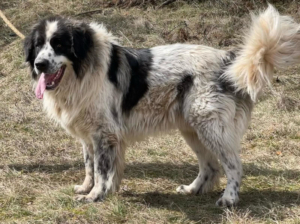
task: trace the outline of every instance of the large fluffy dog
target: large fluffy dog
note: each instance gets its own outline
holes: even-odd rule
[[[300,27],[289,17],[279,15],[275,8],[269,6],[267,10],[252,18],[252,24],[241,47],[236,52],[214,49],[208,46],[180,44],[154,47],[150,49],[133,49],[120,46],[112,35],[101,25],[94,23],[89,24],[57,17],[44,20],[35,25],[25,41],[26,61],[30,63],[32,75],[35,82],[36,96],[43,99],[44,108],[49,116],[60,124],[69,133],[82,141],[86,175],[83,184],[75,186],[75,192],[79,194],[78,200],[94,201],[104,198],[107,193],[116,191],[119,187],[124,169],[124,154],[126,145],[130,142],[150,134],[175,128],[179,129],[186,141],[198,157],[200,172],[191,185],[183,185],[177,188],[178,192],[188,194],[204,193],[212,189],[219,179],[219,160],[225,171],[228,181],[224,194],[216,203],[220,206],[229,206],[237,203],[242,174],[242,167],[239,155],[240,141],[247,128],[254,103],[265,84],[270,84],[274,67],[283,67],[300,62]]]

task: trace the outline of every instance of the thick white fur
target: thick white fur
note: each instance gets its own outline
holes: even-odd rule
[[[238,91],[241,90],[247,92],[251,97],[254,102],[265,85],[266,84],[270,84],[273,76],[274,67],[282,68],[299,63],[300,57],[300,26],[291,17],[285,16],[281,16],[275,8],[270,4],[267,9],[258,15],[252,14],[252,24],[249,30],[245,35],[241,50],[237,58],[224,75],[233,82]]]
[[[105,196],[107,192],[117,190],[121,181],[124,168],[124,156],[126,144],[146,136],[175,128],[179,129],[186,140],[198,157],[200,172],[192,184],[180,186],[177,191],[181,193],[190,194],[203,193],[211,190],[218,181],[219,169],[218,158],[225,171],[228,181],[224,194],[216,203],[221,206],[230,206],[237,203],[242,174],[242,165],[239,157],[240,141],[247,128],[250,119],[253,103],[266,83],[270,83],[274,67],[284,67],[298,62],[300,57],[299,44],[299,25],[293,22],[290,17],[280,16],[273,7],[269,6],[267,10],[257,16],[253,16],[251,27],[237,56],[233,61],[228,52],[204,46],[196,45],[178,44],[154,47],[150,49],[153,56],[151,68],[148,72],[147,82],[149,89],[134,108],[126,115],[121,112],[121,106],[123,93],[115,88],[112,82],[108,78],[108,73],[112,43],[116,44],[115,38],[101,25],[92,22],[90,26],[94,31],[94,59],[100,62],[96,65],[90,62],[82,79],[78,79],[74,73],[72,66],[68,64],[60,85],[53,91],[46,91],[43,100],[44,107],[49,116],[56,121],[71,134],[82,142],[86,169],[86,178],[83,184],[75,187],[75,192],[89,194],[78,196],[80,200],[94,201]],[[113,145],[110,156],[113,166],[109,172],[108,179],[104,180],[101,176],[94,161],[99,162],[100,158],[96,153],[98,149],[95,142],[97,137],[103,148]],[[178,86],[186,75],[190,75],[193,81],[192,85],[181,100],[178,99]],[[220,72],[223,73],[223,78],[233,85],[235,90],[226,90],[227,87],[220,87]],[[119,73],[126,73],[129,68],[123,66]],[[231,65],[224,68],[224,61],[231,61]],[[112,116],[111,107],[116,108],[116,116]],[[127,80],[118,80],[123,83]]]

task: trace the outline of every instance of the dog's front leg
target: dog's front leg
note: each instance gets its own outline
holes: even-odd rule
[[[85,166],[85,172],[86,174],[85,179],[82,185],[75,185],[74,189],[75,193],[80,194],[87,194],[90,192],[94,185],[94,157],[93,146],[91,145],[85,144],[85,142],[82,142],[83,150],[83,154]]]
[[[119,187],[123,173],[124,169],[124,146],[118,138],[116,134],[106,133],[101,133],[100,136],[95,136],[93,140],[94,160],[94,186],[88,195],[80,195],[76,198],[79,200],[90,202],[101,200],[105,197],[107,193],[117,191]]]

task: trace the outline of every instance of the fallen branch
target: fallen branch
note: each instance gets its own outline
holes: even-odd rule
[[[170,4],[176,1],[177,0],[168,0],[162,3],[162,4],[157,7],[156,8],[156,9],[160,9],[160,8]]]
[[[132,42],[126,37],[122,31],[119,31],[121,34],[128,42],[131,46],[132,47],[133,47]]]
[[[104,10],[100,9],[96,9],[98,10],[93,10],[80,13],[75,15],[75,17],[83,15],[90,14],[99,13],[100,11],[100,13]]]
[[[7,25],[22,39],[25,39],[25,36],[12,24],[2,12],[0,9],[0,16]]]

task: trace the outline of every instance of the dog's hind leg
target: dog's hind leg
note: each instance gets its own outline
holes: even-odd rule
[[[199,173],[195,180],[189,185],[181,185],[175,190],[180,193],[187,194],[198,194],[205,193],[213,189],[215,185],[219,183],[219,173],[220,175],[219,165],[216,156],[206,149],[200,141],[196,132],[189,132],[181,131],[182,135],[188,144],[192,149],[195,153],[198,159],[199,167]]]
[[[95,137],[93,141],[94,157],[94,186],[88,195],[79,195],[76,200],[82,200],[87,202],[91,202],[101,200],[110,192],[114,192],[118,190],[120,184],[124,169],[124,145],[120,143],[116,134],[106,133],[103,132],[99,134],[99,137]]]
[[[247,126],[247,116],[241,116],[241,107],[236,98],[227,97],[229,96],[215,92],[211,93],[211,94],[194,101],[190,101],[190,107],[186,111],[185,117],[187,122],[195,131],[204,148],[210,151],[209,155],[213,156],[214,155],[218,158],[226,174],[227,180],[227,186],[221,198],[215,203],[219,206],[231,206],[237,204],[239,197],[238,195],[241,183],[242,173],[242,166],[239,155],[240,144],[241,138]],[[246,111],[247,108],[242,110]]]
[[[80,194],[86,194],[90,192],[94,185],[94,156],[93,149],[92,145],[87,145],[83,142],[82,141],[83,149],[83,154],[85,166],[85,172],[86,174],[85,179],[82,185],[75,185],[74,189],[75,193]]]
[[[201,122],[197,126],[197,132],[200,140],[206,148],[211,150],[211,152],[218,156],[227,176],[227,185],[224,193],[220,199],[215,203],[219,206],[231,206],[237,204],[239,199],[238,194],[241,183],[242,171],[242,166],[238,152],[240,146],[239,141],[239,135],[237,134],[233,124],[227,123],[218,118],[213,119],[207,119]]]

